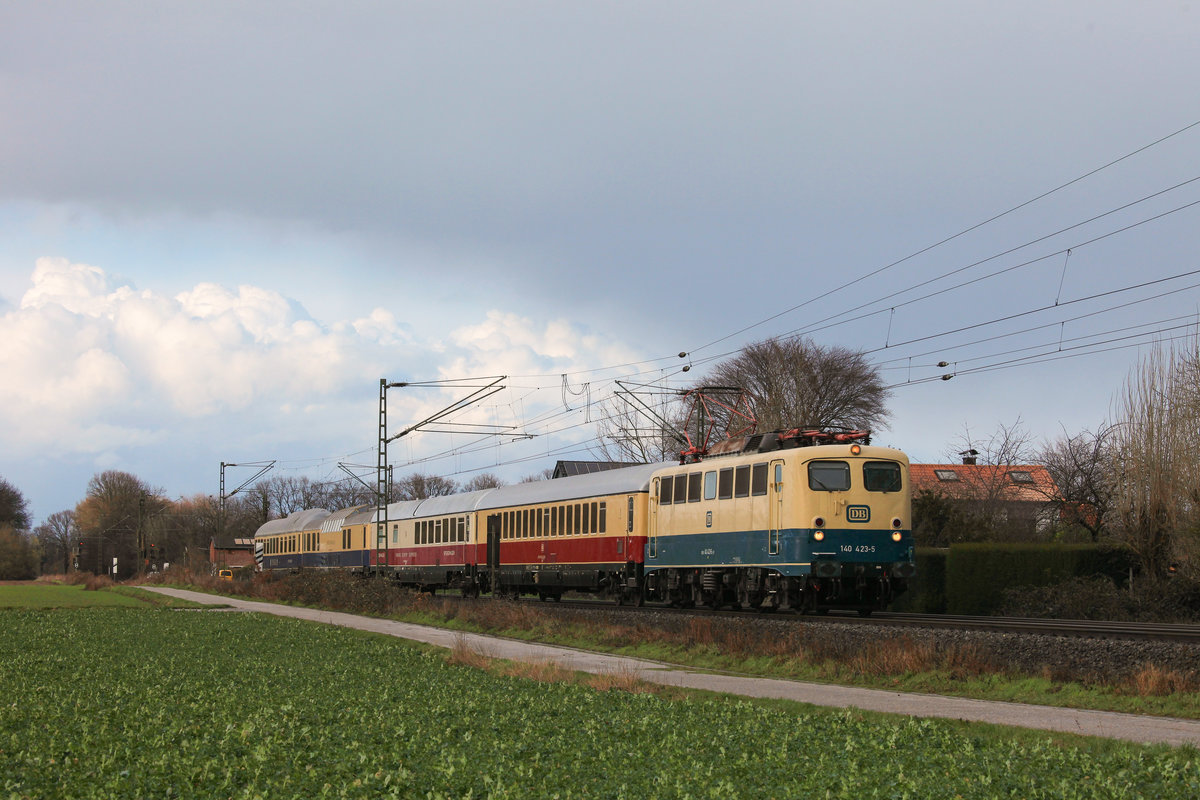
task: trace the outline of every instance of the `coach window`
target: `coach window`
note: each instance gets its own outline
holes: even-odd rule
[[[665,505],[673,504],[673,488],[674,484],[673,480],[669,475],[660,480],[660,504]]]
[[[754,496],[762,496],[767,494],[768,482],[768,464],[765,463],[753,464],[752,475],[752,486],[751,494]]]
[[[566,535],[567,531],[566,520],[566,507],[561,505],[557,509],[557,514],[558,524],[557,535]]]
[[[676,503],[686,503],[688,498],[687,494],[688,476],[685,474],[679,474],[674,477],[674,494]]]
[[[606,533],[606,502],[603,501],[599,503],[599,516],[598,533]]]
[[[717,492],[717,474],[714,470],[704,473],[704,500],[712,500],[716,498]]]
[[[595,503],[584,503],[582,506],[581,534],[587,535],[592,532],[594,524],[594,515]]]
[[[718,499],[724,500],[729,499],[733,496],[733,486],[734,482],[733,475],[734,471],[732,467],[728,467],[720,470],[718,476]]]
[[[744,465],[736,468],[734,480],[734,497],[741,498],[749,496],[750,490],[750,465]]]
[[[814,461],[809,463],[809,487],[814,490],[821,491],[845,491],[850,489],[850,472],[848,463],[839,461]]]

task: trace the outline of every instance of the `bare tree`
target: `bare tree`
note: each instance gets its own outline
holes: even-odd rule
[[[439,476],[415,472],[394,482],[394,493],[402,500],[422,499],[432,497],[443,496],[456,493],[458,487],[455,481]]]
[[[42,552],[42,572],[58,572],[60,567],[63,574],[70,572],[72,547],[77,537],[73,511],[67,510],[53,513],[33,531],[40,544]]]
[[[15,529],[13,525],[7,522],[0,522],[0,580],[27,580],[36,577],[37,556],[32,542],[23,532]]]
[[[1200,395],[1195,384],[1200,378],[1199,339],[1194,339],[1185,352],[1159,346],[1146,355],[1128,377],[1118,403],[1118,418],[1112,438],[1117,487],[1113,499],[1114,533],[1135,552],[1148,576],[1164,577],[1173,563],[1179,562],[1194,575],[1199,572],[1197,534],[1200,529],[1200,462],[1196,457],[1200,436]]]
[[[1115,490],[1112,442],[1113,426],[1103,425],[1095,432],[1086,430],[1074,435],[1064,434],[1054,441],[1043,446],[1035,457],[1035,462],[1045,467],[1056,484],[1058,496],[1047,498],[1059,510],[1059,517],[1065,525],[1081,527],[1095,543],[1104,537]]]
[[[533,473],[522,477],[519,482],[522,483],[531,483],[546,480],[553,478],[554,472],[554,468],[545,468],[539,472]]]
[[[285,517],[296,511],[324,507],[325,495],[320,484],[315,483],[305,476],[274,475],[270,479],[256,483],[255,490],[259,497],[266,496],[273,517]]]
[[[823,346],[803,338],[774,338],[746,345],[737,355],[716,365],[705,378],[707,384],[741,387],[748,392],[760,431],[803,426],[824,428],[841,427],[868,430],[884,428],[889,414],[886,404],[889,392],[876,367],[870,364],[862,352],[838,346]]]
[[[483,472],[474,476],[468,481],[460,486],[460,492],[466,492],[499,487],[505,485],[503,481],[496,475],[490,472]]]
[[[685,439],[678,433],[685,424],[685,410],[680,402],[678,393],[668,393],[664,391],[646,395],[646,401],[660,418],[655,419],[624,396],[617,395],[601,404],[602,415],[597,423],[599,439],[594,451],[602,460],[638,463],[655,463],[677,459],[686,445]]]
[[[132,474],[115,470],[109,470],[95,475],[89,482],[86,496],[75,508],[75,519],[86,554],[87,565],[81,563],[81,569],[97,572],[108,572],[112,558],[118,558],[119,577],[127,577],[136,571],[138,563],[138,531],[144,532],[147,521],[162,514],[170,505],[160,490],[153,488]]]
[[[1016,482],[1014,473],[1026,472],[1035,460],[1031,435],[1019,418],[1011,425],[1001,424],[985,439],[973,436],[967,429],[951,445],[946,460],[953,463],[959,459],[975,464],[975,468],[955,470],[957,480],[950,494],[973,532],[972,538],[992,540],[1026,540],[1035,538],[1051,522],[1056,494],[1053,486],[1039,484],[1032,475],[1026,476],[1033,482],[1026,484]]]

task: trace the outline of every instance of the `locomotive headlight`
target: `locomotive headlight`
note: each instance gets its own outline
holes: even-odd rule
[[[894,518],[892,521],[892,527],[898,529],[902,527],[902,522],[900,518]]]
[[[815,517],[813,523],[813,528],[820,528],[824,527],[824,521],[823,517]]]
[[[892,534],[893,541],[898,542],[901,540],[902,535],[900,531],[894,531]]]
[[[851,445],[850,451],[852,455],[859,455],[861,452],[861,446],[857,444]]]
[[[822,541],[825,537],[825,532],[818,530],[813,533],[813,539],[818,542]]]

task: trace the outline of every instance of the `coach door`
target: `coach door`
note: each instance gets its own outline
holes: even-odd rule
[[[768,498],[768,555],[778,555],[780,550],[780,529],[782,524],[783,486],[783,460],[776,460],[771,462]]]
[[[487,564],[489,573],[491,590],[494,594],[500,591],[500,562],[501,514],[492,514],[487,517],[486,528],[486,538]]]
[[[657,558],[657,538],[660,478],[653,478],[648,506],[647,534],[648,538],[648,558]]]

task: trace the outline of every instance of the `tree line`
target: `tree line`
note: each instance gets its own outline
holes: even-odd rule
[[[1146,575],[1158,578],[1179,574],[1200,582],[1200,397],[1200,336],[1183,347],[1156,347],[1141,358],[1114,399],[1114,419],[1037,445],[1018,423],[1000,427],[984,441],[964,433],[951,448],[980,449],[980,463],[994,466],[1040,464],[1051,474],[1057,487],[1045,497],[1049,526],[1016,525],[998,479],[974,487],[970,502],[927,492],[914,498],[914,530],[919,544],[941,546],[960,541],[1037,539],[1123,542],[1136,554]],[[0,578],[80,568],[105,572],[115,557],[121,573],[154,563],[176,563],[202,557],[213,537],[250,537],[263,522],[307,508],[341,509],[375,503],[372,489],[349,478],[327,483],[278,474],[226,499],[223,513],[218,499],[202,493],[172,501],[163,491],[129,473],[108,470],[93,477],[77,507],[52,514],[32,531],[26,502],[14,485],[0,477]],[[753,343],[713,366],[700,386],[738,387],[760,431],[797,427],[879,430],[888,426],[890,389],[862,353],[794,337]],[[664,391],[655,399],[634,403],[622,396],[605,403],[594,457],[609,461],[648,462],[676,460],[686,442],[702,440],[706,428],[736,425],[730,405],[715,404],[709,417],[688,412],[686,396]],[[487,472],[462,483],[446,477],[416,472],[396,480],[389,488],[389,503],[502,485],[496,475]],[[524,480],[550,477],[546,472]]]

